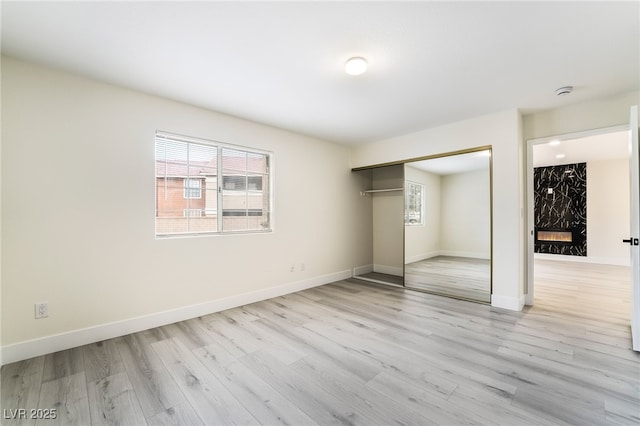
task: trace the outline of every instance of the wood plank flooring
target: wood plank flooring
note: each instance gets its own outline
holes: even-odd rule
[[[491,303],[491,266],[489,260],[446,256],[437,256],[432,258],[423,260],[405,265],[405,284],[407,288],[412,288],[448,296],[482,302]]]
[[[397,286],[404,286],[404,277],[400,276],[376,272],[371,272],[364,274],[353,277],[355,278],[376,283],[385,284],[389,284]]]
[[[536,306],[519,313],[435,295],[353,280],[342,281],[289,295],[110,340],[6,365],[1,369],[2,424],[151,425],[221,425],[226,424],[305,425],[324,424],[375,425],[485,424],[490,425],[628,425],[640,423],[640,356],[630,349],[629,310],[630,291],[625,268],[537,261]],[[10,415],[17,409],[56,409],[56,420],[17,419]]]

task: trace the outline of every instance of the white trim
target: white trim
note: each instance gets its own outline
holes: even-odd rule
[[[373,267],[373,272],[376,272],[390,275],[399,276],[401,277],[404,276],[404,268],[402,267],[398,267],[386,265],[374,264]]]
[[[374,268],[373,264],[367,264],[369,265],[358,266],[353,268],[353,276],[363,275],[369,273],[373,272]]]
[[[526,306],[531,306],[534,304],[533,295],[530,293],[524,295],[525,301],[526,302],[524,302]]]
[[[492,294],[491,297],[491,306],[494,307],[499,308],[516,311],[520,311],[524,308],[525,299],[524,295],[517,297],[511,297]]]
[[[442,253],[439,251],[431,251],[433,252],[424,253],[412,256],[407,257],[405,260],[405,264],[413,263],[439,256]]]
[[[346,270],[338,272],[242,294],[138,317],[66,332],[34,339],[0,347],[1,363],[6,364],[71,348],[121,336],[213,313],[261,301],[333,282],[351,278],[351,270]]]

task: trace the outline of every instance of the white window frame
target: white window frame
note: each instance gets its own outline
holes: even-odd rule
[[[424,226],[424,212],[425,208],[424,203],[424,198],[425,193],[424,184],[407,180],[405,183],[405,226]],[[407,211],[409,207],[408,197],[409,197],[411,192],[410,189],[413,186],[419,188],[419,199],[420,203],[419,212],[419,221],[415,222],[411,222],[408,220],[411,214],[411,213]]]
[[[202,145],[217,148],[217,206],[215,210],[205,208],[205,215],[217,214],[217,231],[172,233],[159,234],[156,227],[156,238],[170,238],[211,235],[263,233],[270,233],[274,231],[274,216],[273,189],[274,183],[273,152],[244,146],[225,143],[198,138],[157,131],[154,140],[154,144],[157,152],[157,142],[162,139],[196,145]],[[223,192],[233,192],[233,190],[224,190],[223,183],[224,172],[222,162],[222,155],[223,149],[240,151],[250,154],[263,155],[267,157],[267,171],[263,174],[253,172],[247,176],[262,176],[262,191],[250,190],[236,191],[243,194],[255,194],[267,192],[268,208],[265,213],[269,226],[258,229],[224,230],[223,225],[224,214],[223,197]],[[198,177],[192,177],[186,176],[184,186],[188,178],[201,180],[200,197],[202,197],[202,179]],[[187,215],[192,209],[184,209],[182,217],[195,217]],[[265,188],[264,176],[266,176],[268,183]],[[183,195],[186,195],[187,187],[185,186]]]

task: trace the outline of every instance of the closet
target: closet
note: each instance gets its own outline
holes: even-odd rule
[[[364,187],[359,196],[367,198],[371,208],[372,236],[372,260],[370,264],[354,268],[354,278],[488,304],[491,300],[492,264],[491,147],[478,148],[352,170],[361,175]]]
[[[373,263],[359,269],[357,277],[364,280],[399,286],[404,286],[404,220],[404,164],[398,164],[362,170],[358,172],[367,176],[368,186],[360,192],[360,197],[370,197],[373,222],[372,232],[373,236]]]

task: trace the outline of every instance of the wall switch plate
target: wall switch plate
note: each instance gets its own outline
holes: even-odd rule
[[[48,302],[41,302],[35,304],[35,318],[38,319],[45,318],[49,316],[49,313]]]

